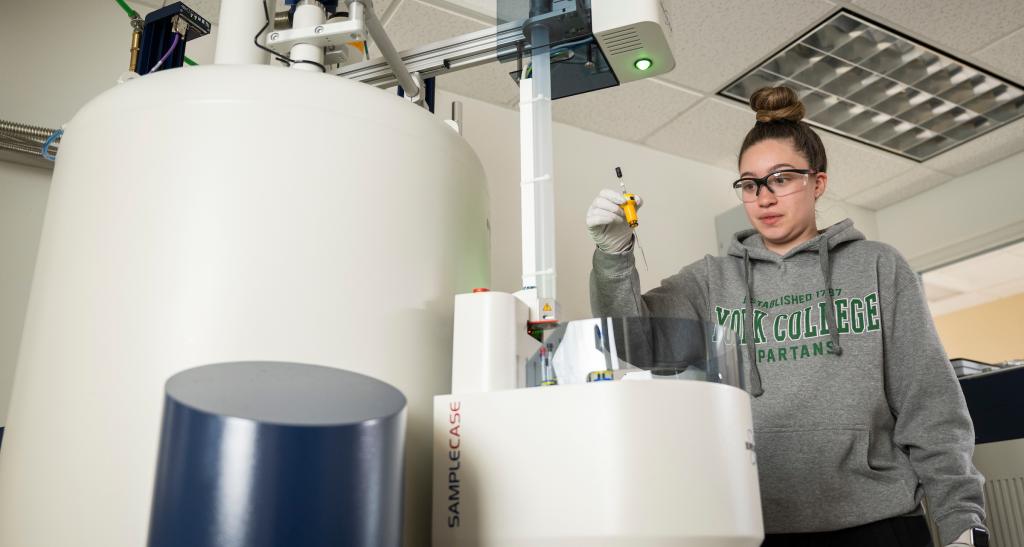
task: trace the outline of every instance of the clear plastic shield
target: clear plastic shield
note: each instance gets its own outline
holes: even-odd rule
[[[740,345],[734,332],[726,327],[692,319],[660,317],[625,317],[621,318],[598,318],[566,322],[547,332],[542,347],[527,363],[526,387],[534,386],[629,380],[692,380],[726,384],[747,390],[747,372],[744,367]]]

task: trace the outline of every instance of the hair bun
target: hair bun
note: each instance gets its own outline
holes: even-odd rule
[[[793,90],[787,87],[781,86],[777,87],[767,87],[759,89],[752,94],[749,101],[751,108],[755,111],[757,122],[769,123],[783,121],[799,122],[804,117],[806,110],[803,104]]]

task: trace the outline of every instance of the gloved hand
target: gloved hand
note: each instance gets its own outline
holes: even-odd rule
[[[633,231],[626,221],[624,212],[620,206],[626,202],[626,198],[618,191],[604,188],[594,200],[587,212],[587,225],[590,235],[600,250],[612,254],[623,254],[631,251],[633,243]],[[635,196],[636,208],[641,208],[643,201],[640,196]]]

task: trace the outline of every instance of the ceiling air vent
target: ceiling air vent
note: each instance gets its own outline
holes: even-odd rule
[[[723,89],[719,94],[746,104],[751,93],[761,87],[783,85],[794,88],[807,108],[807,121],[818,127],[919,162],[926,160],[1024,116],[1024,91],[1020,86],[847,10],[843,9]]]
[[[639,34],[635,28],[631,27],[625,28],[602,34],[600,38],[605,46],[607,55],[612,56],[639,50],[643,48],[643,43]]]

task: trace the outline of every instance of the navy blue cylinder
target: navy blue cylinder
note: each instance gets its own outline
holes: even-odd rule
[[[183,371],[167,381],[165,404],[148,541],[149,547],[328,547],[398,547],[401,543],[403,463],[406,400],[400,391],[390,385],[364,375],[329,367],[277,362],[242,362],[208,365]]]

